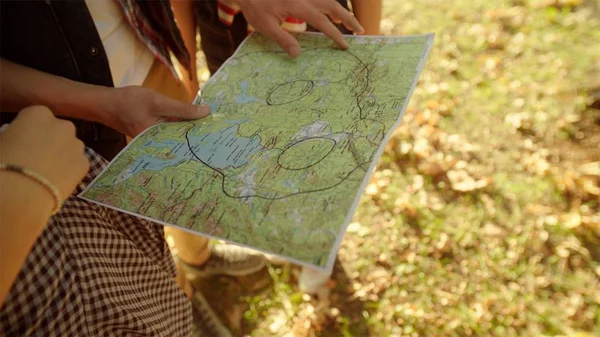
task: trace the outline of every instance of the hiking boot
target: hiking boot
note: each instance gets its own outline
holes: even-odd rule
[[[210,246],[211,254],[208,260],[203,265],[194,265],[188,264],[180,260],[182,267],[189,279],[193,279],[197,277],[206,277],[215,275],[244,276],[257,272],[264,268],[266,260],[263,255],[257,252],[237,246],[225,244],[219,244]]]

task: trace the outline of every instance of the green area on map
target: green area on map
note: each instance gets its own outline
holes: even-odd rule
[[[337,246],[370,172],[377,161],[378,151],[401,117],[404,106],[419,75],[421,62],[427,55],[433,36],[401,37],[347,37],[350,49],[338,50],[329,39],[319,34],[296,35],[302,47],[302,55],[293,61],[263,35],[253,34],[204,87],[200,101],[211,106],[213,115],[202,120],[161,124],[150,129],[135,139],[82,194],[84,198],[156,220],[323,268],[332,264]]]

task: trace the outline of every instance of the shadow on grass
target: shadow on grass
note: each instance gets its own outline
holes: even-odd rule
[[[339,259],[336,259],[332,278],[335,283],[335,287],[331,292],[330,297],[332,307],[338,308],[340,311],[338,318],[330,325],[325,327],[321,335],[322,337],[347,336],[371,336],[368,324],[364,317],[365,303],[359,299],[353,297],[354,292],[350,278]]]
[[[227,326],[234,336],[240,336],[248,334],[247,328],[245,326],[245,314],[250,308],[250,304],[245,298],[253,296],[258,296],[273,284],[268,271],[265,269],[251,275],[240,277],[216,276],[203,279],[201,278],[194,280],[192,284],[195,290],[201,292],[219,319]],[[194,322],[196,330],[199,330],[201,324],[195,313]],[[200,333],[194,336],[205,336]]]
[[[294,275],[300,272],[300,268],[292,265],[271,268],[271,272],[266,268],[257,273],[242,277],[218,276],[192,281],[194,288],[202,293],[218,317],[230,330],[234,336],[280,336],[277,332],[273,333],[264,327],[259,327],[261,321],[268,317],[273,315],[273,311],[284,313],[284,302],[290,303],[295,313],[299,311],[299,304],[303,302],[302,293],[297,286],[297,281]],[[333,283],[329,298],[332,307],[340,311],[334,315],[324,313],[318,331],[316,335],[325,337],[370,336],[369,328],[363,314],[365,306],[362,301],[353,297],[352,283],[341,262],[337,259],[332,277]],[[193,319],[197,330],[194,336],[203,336],[199,327],[201,323],[196,312]],[[295,324],[289,320],[286,324],[290,328]]]

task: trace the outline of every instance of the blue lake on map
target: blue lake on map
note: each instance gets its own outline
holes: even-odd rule
[[[257,136],[251,138],[239,136],[237,133],[240,121],[227,121],[233,124],[226,129],[200,135],[189,135],[189,141],[193,155],[186,141],[182,139],[181,141],[167,140],[158,142],[151,140],[147,141],[142,147],[159,149],[164,148],[169,148],[169,158],[162,158],[145,155],[140,156],[128,169],[127,176],[134,175],[143,170],[157,171],[167,167],[174,166],[188,160],[200,160],[213,168],[218,169],[234,168],[242,166],[248,163],[249,157],[262,149],[260,142],[260,138]]]
[[[247,93],[249,84],[247,80],[242,80],[239,85],[241,93],[235,96],[234,100],[236,104],[242,104],[254,102],[263,102],[265,101],[253,96],[249,96]],[[201,104],[208,104],[213,112],[217,112],[222,103],[223,99],[222,94],[218,94],[212,101],[208,102],[203,100]]]
[[[235,102],[239,104],[242,104],[251,102],[260,101],[259,99],[253,96],[247,96],[248,85],[248,81],[247,80],[243,80],[240,82],[240,86],[241,94],[236,96],[235,98]]]

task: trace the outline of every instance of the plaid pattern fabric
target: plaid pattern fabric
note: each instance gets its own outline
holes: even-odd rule
[[[170,57],[170,51],[176,57],[179,62],[187,71],[191,75],[191,59],[175,21],[174,16],[169,0],[117,0],[124,12],[125,16],[141,41],[145,44],[158,60],[167,66],[175,77],[179,78]]]
[[[91,150],[85,150],[92,163],[90,171],[73,196],[66,200],[61,211],[51,218],[29,254],[0,312],[0,336],[188,336],[191,331],[191,304],[174,281],[176,270],[171,254],[163,236],[163,227],[88,202],[75,197],[106,166],[107,162]]]
[[[218,0],[218,16],[220,21],[229,26],[231,26],[233,22],[234,17],[241,12],[239,6],[230,0]],[[287,17],[281,25],[285,29],[292,32],[302,32],[306,31],[307,27],[307,23],[303,20],[292,17]],[[254,27],[248,24],[248,33],[254,31]]]

